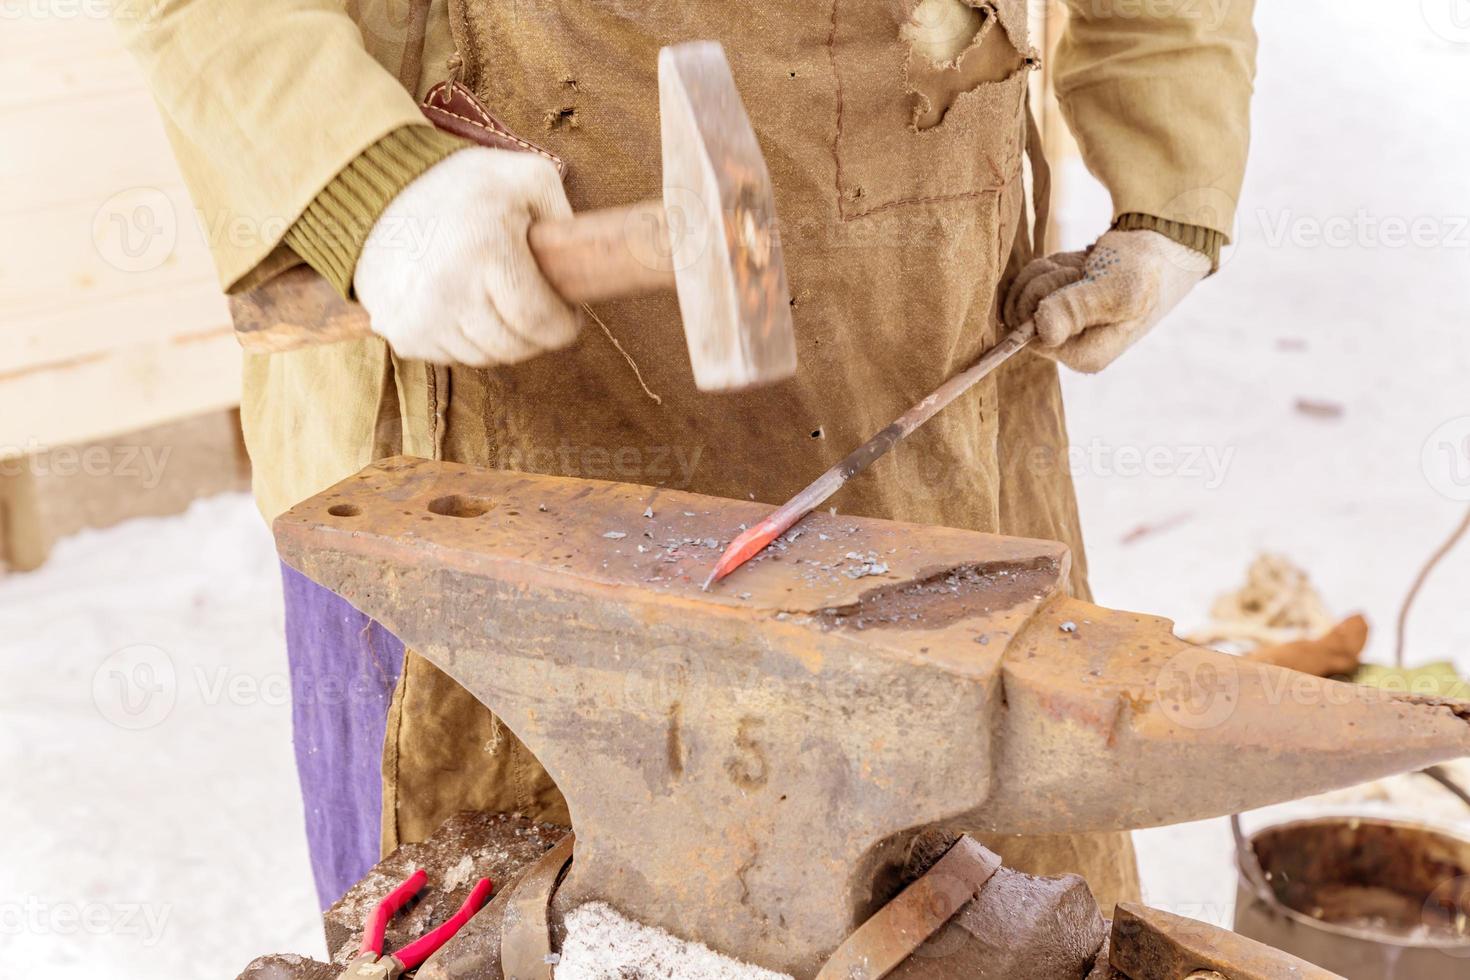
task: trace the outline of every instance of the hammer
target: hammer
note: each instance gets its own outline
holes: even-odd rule
[[[721,45],[714,42],[694,42],[661,49],[659,66],[664,198],[534,224],[529,231],[529,245],[545,277],[567,302],[578,304],[674,289],[677,293],[696,384],[701,390],[735,390],[779,381],[795,373],[796,353],[787,282],[768,170]],[[238,340],[248,351],[280,352],[371,335],[370,318],[363,307],[338,295],[331,285],[309,269],[295,268],[229,300]]]

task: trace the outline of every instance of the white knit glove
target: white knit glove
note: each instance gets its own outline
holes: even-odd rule
[[[572,212],[555,166],[536,154],[477,147],[456,151],[418,177],[396,196],[375,223],[356,266],[353,288],[371,318],[372,326],[402,358],[476,366],[514,363],[570,344],[578,334],[581,319],[544,278],[528,245],[528,229],[534,220],[569,217]]]
[[[1208,256],[1151,230],[1108,231],[1086,252],[1059,253],[1030,262],[1007,292],[1003,319],[1012,329],[1034,319],[1037,350],[1077,371],[1092,374],[1106,367],[1163,319],[1212,268]]]

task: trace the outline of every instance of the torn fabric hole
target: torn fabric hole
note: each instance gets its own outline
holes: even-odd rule
[[[995,7],[989,3],[966,0],[920,0],[900,30],[900,39],[909,43],[909,56],[905,70],[905,83],[915,98],[912,126],[920,131],[938,126],[955,101],[965,92],[1005,80],[1028,64],[1029,58],[1019,51],[999,22]]]

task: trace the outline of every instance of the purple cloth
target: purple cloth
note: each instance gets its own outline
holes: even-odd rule
[[[307,837],[317,893],[323,910],[330,906],[379,861],[382,795],[381,762],[388,710],[404,659],[404,647],[396,637],[337,595],[283,564],[286,636],[291,677],[294,746],[305,809]]]

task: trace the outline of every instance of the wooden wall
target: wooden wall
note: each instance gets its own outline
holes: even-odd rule
[[[239,353],[198,224],[141,76],[121,46],[99,0],[9,0],[0,6],[0,458],[104,438],[239,404]]]

